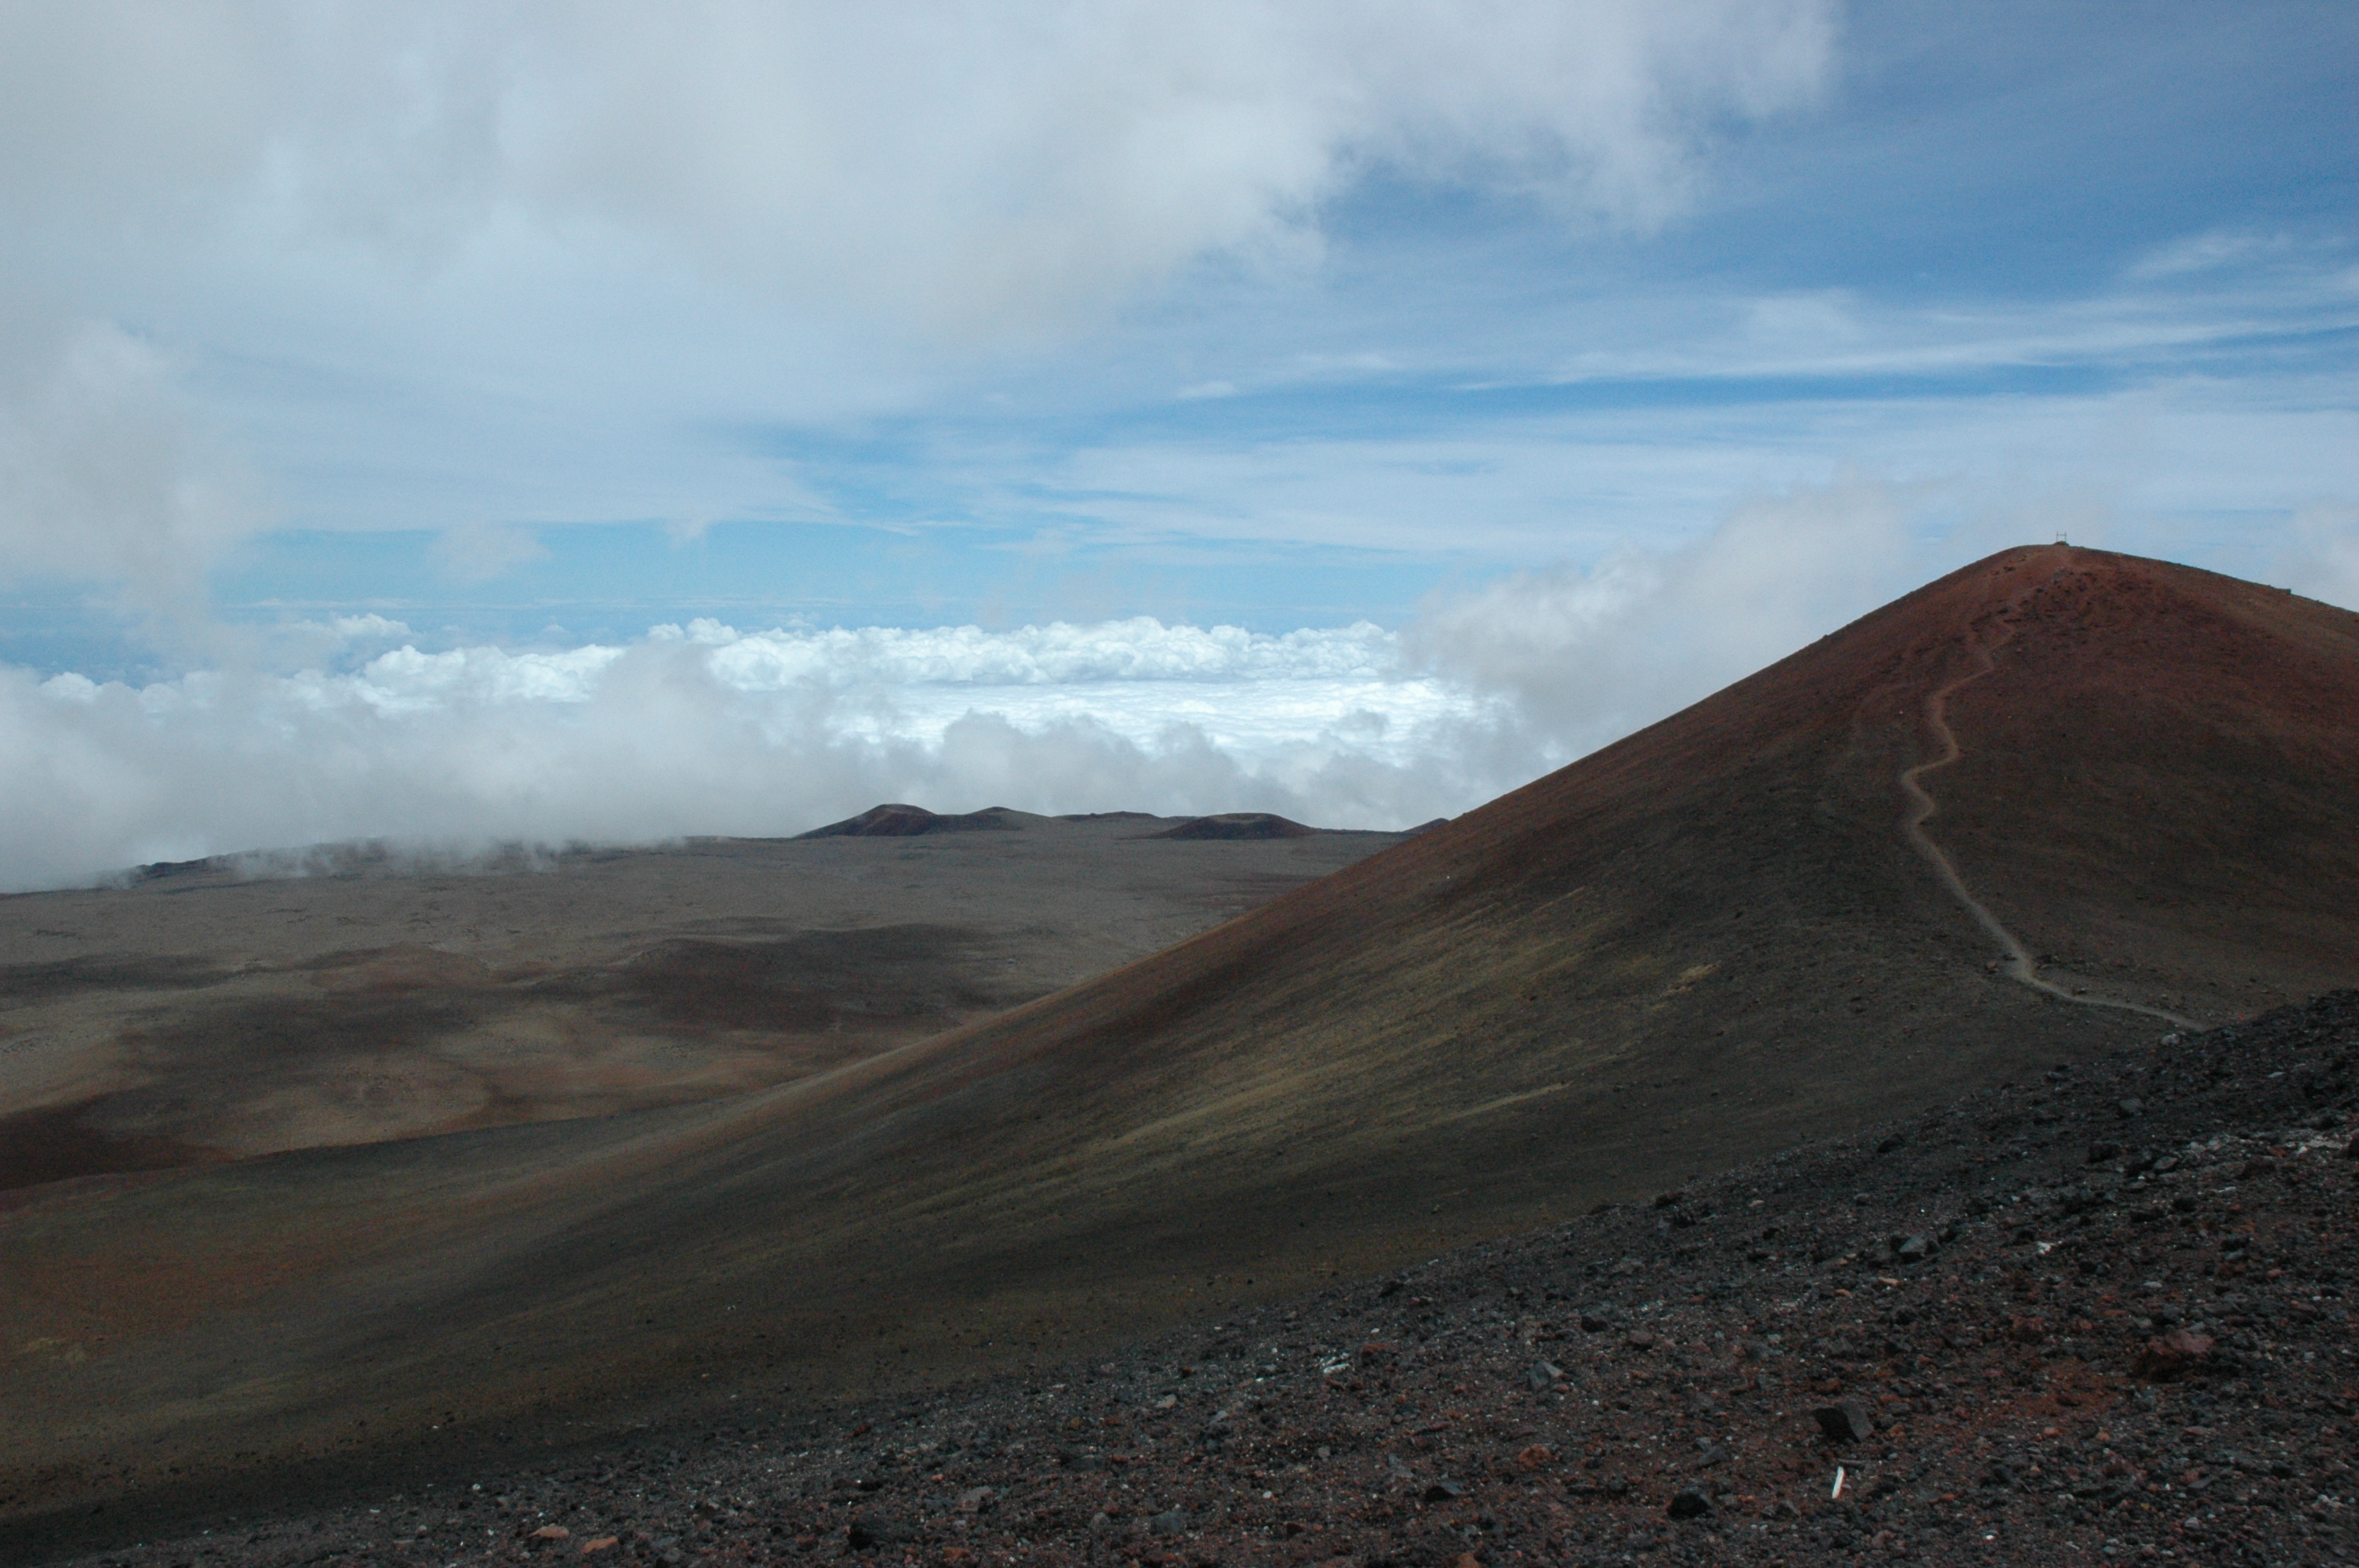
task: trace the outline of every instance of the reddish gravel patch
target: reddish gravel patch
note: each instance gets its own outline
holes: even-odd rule
[[[98,1553],[91,1564],[408,1563],[1046,1563],[1447,1564],[1825,1562],[2328,1563],[2359,1557],[2358,1373],[2344,1290],[2353,1229],[2352,1060],[2359,1051],[2359,992],[1971,1097],[1948,1109],[1734,1171],[1656,1199],[1191,1329],[1055,1371],[887,1405],[818,1411],[756,1410],[516,1467],[382,1483],[362,1500]]]

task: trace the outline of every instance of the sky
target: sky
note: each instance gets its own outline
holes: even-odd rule
[[[1399,827],[1462,811],[1675,709],[1947,569],[2008,545],[2066,536],[2359,602],[2359,10],[2343,4],[1831,4],[1831,0],[912,5],[112,4],[0,5],[0,891],[81,884],[147,861],[366,838],[447,848],[797,832],[892,798],[947,810],[1277,810],[1325,826]]]

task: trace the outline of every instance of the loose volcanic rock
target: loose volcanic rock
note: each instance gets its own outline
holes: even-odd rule
[[[1864,1405],[1857,1400],[1845,1400],[1833,1404],[1820,1406],[1811,1412],[1824,1436],[1832,1443],[1864,1442],[1875,1434],[1874,1420]]]
[[[901,1544],[919,1539],[919,1530],[906,1523],[872,1515],[856,1518],[849,1523],[846,1533],[847,1544],[854,1551],[869,1550],[879,1546]]]
[[[2216,1345],[2212,1336],[2183,1328],[2147,1341],[2136,1357],[2133,1368],[2137,1376],[2158,1381],[2169,1380],[2183,1376],[2209,1360]]]

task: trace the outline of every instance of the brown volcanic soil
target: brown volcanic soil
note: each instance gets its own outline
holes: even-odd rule
[[[1049,1347],[1103,1341],[1566,1217],[1769,1151],[1934,1105],[1973,1087],[2154,1037],[2151,1020],[2029,989],[1904,836],[1900,771],[1935,754],[1926,699],[1992,661],[1948,699],[1962,759],[1924,779],[1940,809],[1926,828],[2048,967],[2051,984],[2213,1019],[2359,978],[2359,617],[2198,572],[2081,550],[2016,550],[1945,579],[1678,716],[1514,795],[1132,967],[984,1023],[729,1103],[259,1161],[42,1195],[0,1225],[0,1345],[82,1345],[82,1361],[17,1353],[0,1371],[21,1422],[0,1437],[0,1474],[20,1509],[153,1487],[167,1472],[266,1475],[301,1454],[397,1456],[518,1432],[584,1433],[749,1391],[795,1400],[929,1385]],[[2201,866],[2166,860],[2155,845],[2201,849]],[[1974,800],[1973,787],[2006,789],[2011,812]]]
[[[1129,961],[1397,840],[1387,834],[1328,834],[1268,850],[1143,846],[1119,826],[994,812],[988,838],[918,844],[708,839],[653,849],[585,851],[440,866],[356,848],[296,857],[299,876],[269,856],[147,868],[126,888],[0,898],[0,1191],[71,1177],[690,1102],[783,1083],[989,1015]]]
[[[706,1418],[535,1455],[445,1454],[397,1477],[341,1477],[342,1498],[264,1507],[214,1498],[191,1515],[60,1519],[4,1537],[27,1559],[137,1535],[176,1537],[83,1560],[136,1568],[190,1562],[261,1568],[325,1562],[1096,1563],[1390,1565],[1822,1561],[1861,1554],[1936,1563],[2051,1564],[2114,1557],[2263,1564],[2348,1561],[2359,1545],[2349,1506],[2359,1444],[2359,1377],[2349,1319],[2359,992],[2344,992],[2238,1027],[2129,1050],[1594,1215],[1091,1357],[925,1397],[799,1410],[763,1390]]]
[[[2352,667],[2359,653],[2359,619],[2277,589],[2119,557],[2072,551],[2073,569],[2058,574],[2035,555],[2001,574],[2007,598],[1976,626],[1997,667],[1951,697],[1951,720],[1970,740],[1961,762],[1938,780],[1943,810],[1932,827],[2000,917],[2061,970],[2144,999],[2180,996],[2196,1013],[2223,1017],[2346,979],[2359,945],[2359,903],[2320,893],[2359,886],[2359,718]]]

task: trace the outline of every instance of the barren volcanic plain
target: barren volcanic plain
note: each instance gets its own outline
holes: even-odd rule
[[[984,1018],[755,1090],[680,1104],[25,1187],[0,1224],[0,1503],[26,1528],[103,1503],[167,1510],[175,1496],[281,1498],[331,1476],[433,1473],[487,1452],[581,1441],[752,1396],[786,1405],[929,1385],[1103,1344],[1571,1216],[1801,1142],[1945,1104],[1962,1092],[2354,982],[2359,963],[2359,616],[2184,568],[2061,546],[2009,551],[1945,578],[1669,719],[1494,803],[1110,973]],[[1157,844],[1169,851],[1277,850],[1316,839]]]
[[[1157,839],[1197,821],[1126,814],[1062,819],[998,809],[951,816],[891,805],[792,840],[704,838],[652,849],[429,858],[347,847],[145,867],[124,887],[0,898],[0,1192],[66,1178],[686,1103],[784,1083],[997,1012],[1142,957],[1399,839],[1397,835],[1294,829],[1280,843],[1188,849]]]

